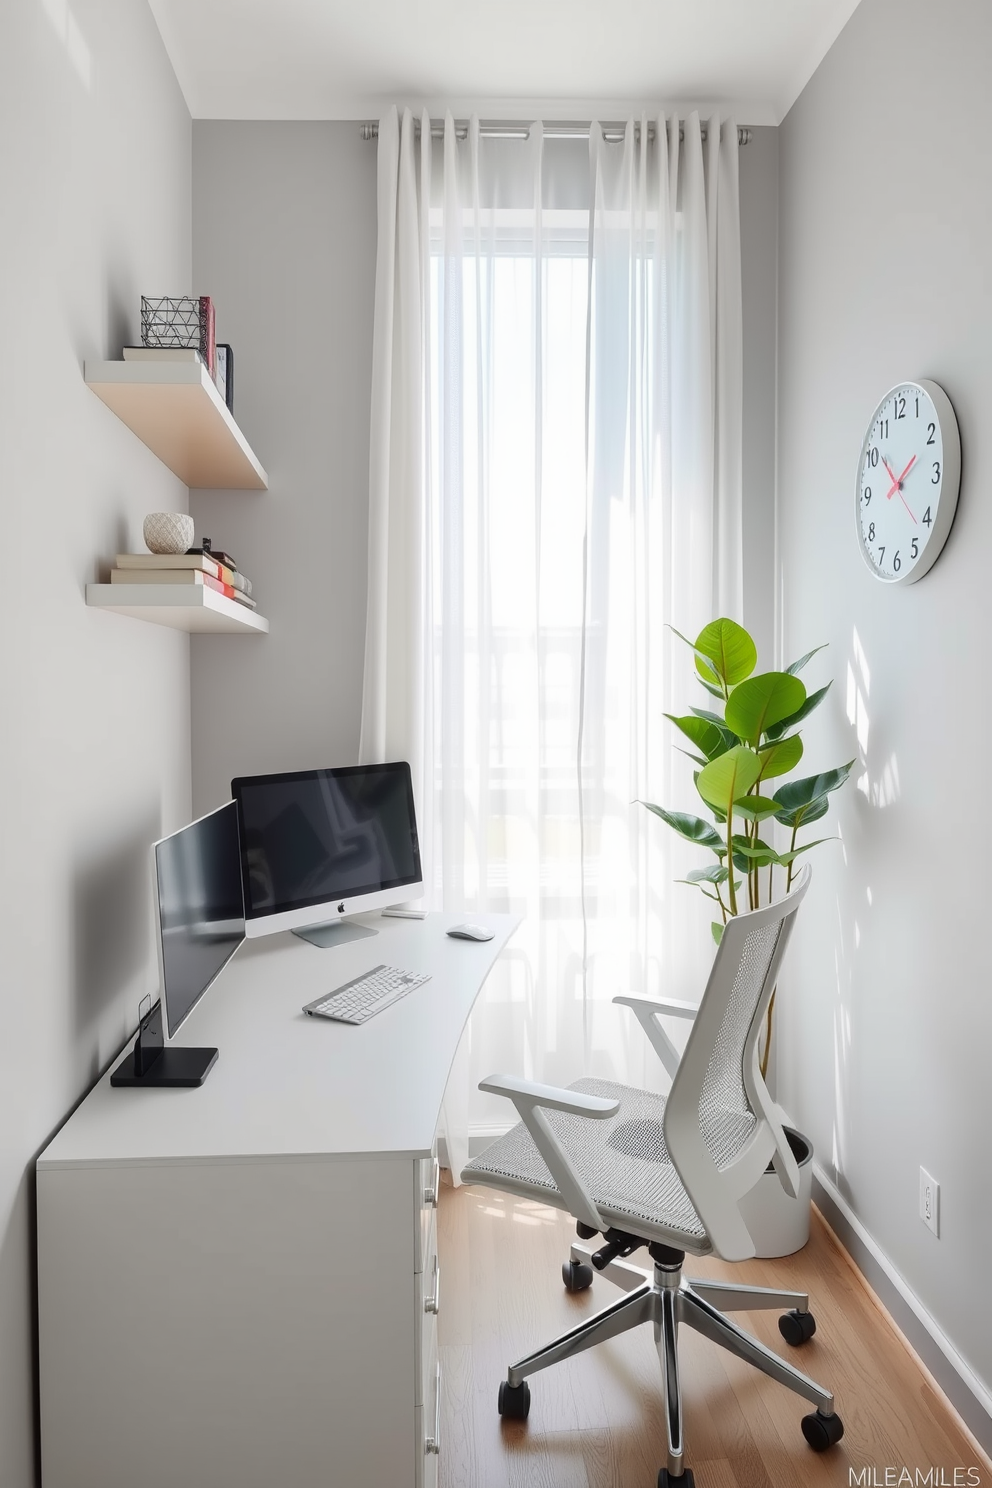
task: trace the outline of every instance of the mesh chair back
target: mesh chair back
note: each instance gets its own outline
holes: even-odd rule
[[[776,905],[731,919],[726,926],[690,1036],[676,1074],[666,1108],[665,1133],[667,1148],[701,1219],[719,1251],[731,1260],[754,1253],[736,1202],[755,1183],[771,1157],[788,1188],[795,1189],[799,1177],[774,1104],[761,1077],[758,1048],[765,1016],[796,913],[811,878],[807,865],[793,891]]]
[[[782,931],[780,922],[748,931],[707,1064],[699,1098],[699,1122],[704,1141],[716,1166],[721,1170],[739,1154],[757,1124],[758,1116],[752,1109],[744,1079],[744,1057],[747,1041]]]

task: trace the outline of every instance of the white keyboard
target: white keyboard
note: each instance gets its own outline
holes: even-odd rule
[[[317,1015],[356,1025],[363,1023],[410,992],[430,980],[430,975],[410,973],[382,964],[345,984],[328,995],[305,1006],[303,1011],[311,1016]]]

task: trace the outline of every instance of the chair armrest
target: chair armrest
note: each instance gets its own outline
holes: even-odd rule
[[[698,1011],[698,1006],[690,1003],[674,1000],[657,1001],[634,996],[621,995],[613,998],[613,1002],[630,1007],[634,1013],[670,1077],[674,1078],[680,1059],[679,1052],[658,1021],[661,1016],[671,1016],[694,1019]]]
[[[618,995],[611,1000],[616,1004],[628,1006],[635,1010],[641,1006],[654,1014],[659,1014],[694,1019],[699,1009],[699,1004],[670,999],[658,1000],[628,995]]]
[[[479,1089],[511,1099],[540,1153],[572,1216],[597,1231],[604,1230],[604,1224],[586,1184],[574,1167],[544,1113],[542,1107],[592,1119],[604,1119],[616,1114],[620,1106],[620,1101],[600,1098],[562,1088],[502,1075],[494,1075],[479,1083]]]
[[[523,1105],[538,1106],[596,1119],[609,1118],[619,1110],[620,1101],[601,1098],[563,1088],[503,1075],[494,1075],[479,1083],[479,1089],[489,1093],[503,1095],[512,1100],[523,1115]]]

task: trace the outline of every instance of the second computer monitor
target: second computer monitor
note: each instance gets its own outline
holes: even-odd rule
[[[379,908],[420,896],[423,889],[419,846],[409,764],[401,763],[324,769],[233,779],[232,794],[238,804],[247,937],[255,937],[283,930],[309,930],[339,922],[364,910]],[[329,943],[331,936],[307,935],[320,943]]]

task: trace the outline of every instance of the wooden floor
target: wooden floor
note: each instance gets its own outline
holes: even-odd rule
[[[440,1488],[655,1488],[658,1468],[666,1463],[660,1373],[650,1329],[643,1327],[533,1377],[531,1415],[526,1423],[503,1423],[495,1410],[498,1387],[508,1364],[621,1296],[619,1289],[600,1277],[587,1292],[569,1296],[560,1283],[560,1267],[575,1231],[569,1218],[557,1210],[483,1188],[443,1188],[439,1213],[439,1252],[443,1281],[438,1337],[443,1375]],[[733,1266],[687,1258],[686,1273],[808,1290],[819,1330],[810,1342],[791,1351],[778,1334],[776,1313],[737,1314],[743,1326],[833,1391],[846,1429],[842,1443],[821,1456],[810,1451],[800,1433],[804,1401],[685,1328],[679,1333],[686,1457],[701,1488],[849,1488],[849,1470],[877,1469],[866,1481],[885,1483],[884,1468],[943,1468],[945,1483],[970,1481],[953,1470],[977,1467],[982,1485],[992,1485],[992,1470],[862,1281],[816,1210],[809,1246],[795,1257]],[[646,1251],[631,1260],[645,1266]]]

